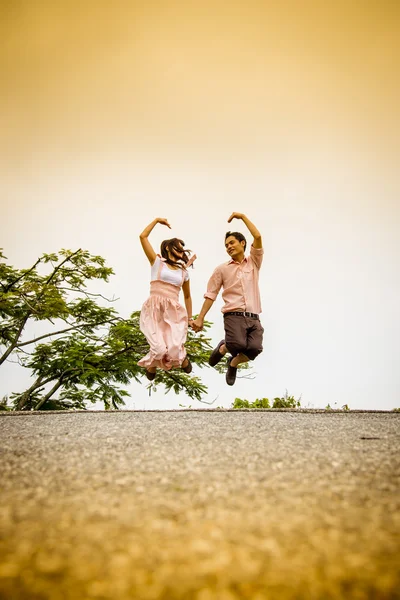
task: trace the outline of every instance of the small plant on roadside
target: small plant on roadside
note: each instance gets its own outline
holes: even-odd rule
[[[12,410],[11,405],[10,407],[8,401],[8,397],[6,394],[0,401],[0,411],[8,411]]]
[[[272,403],[272,408],[299,408],[301,405],[301,396],[297,399],[293,396],[289,396],[287,390],[286,391],[284,396],[280,398],[278,397],[274,398],[273,405]]]
[[[260,399],[256,399],[251,405],[252,408],[271,408],[270,402],[268,398],[262,398]]]
[[[250,404],[248,400],[239,398],[235,398],[235,399],[232,405],[232,408],[236,409],[251,408]]]
[[[286,390],[286,394],[282,397],[278,397],[274,398],[272,405],[268,398],[255,399],[257,400],[250,402],[246,399],[236,398],[235,399],[232,405],[232,409],[242,409],[246,408],[255,409],[283,408],[297,408],[301,406],[300,402],[301,398],[297,399],[293,396],[289,396]]]
[[[253,409],[255,408],[259,409],[264,408],[271,408],[269,399],[267,398],[256,399],[254,402],[249,402],[248,400],[239,398],[235,398],[235,399],[232,405],[232,409],[238,409],[249,408]]]

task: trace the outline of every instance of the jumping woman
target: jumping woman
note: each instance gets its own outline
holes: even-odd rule
[[[146,375],[149,380],[153,380],[156,375],[156,369],[159,368],[167,371],[175,367],[180,367],[187,373],[192,372],[192,366],[186,354],[184,345],[187,337],[188,324],[192,322],[192,304],[188,268],[195,259],[195,255],[189,260],[190,251],[184,249],[184,242],[177,238],[165,240],[161,243],[161,256],[156,254],[148,239],[151,232],[157,223],[172,228],[165,218],[156,218],[146,227],[140,235],[140,242],[151,266],[150,296],[142,306],[140,320],[140,329],[144,334],[150,346],[148,354],[137,363],[146,369]],[[179,302],[179,292],[183,290],[185,309]]]

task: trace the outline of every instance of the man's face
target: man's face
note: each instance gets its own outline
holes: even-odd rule
[[[230,257],[236,260],[240,255],[244,254],[244,248],[245,242],[237,240],[234,236],[229,236],[225,241],[226,250]]]

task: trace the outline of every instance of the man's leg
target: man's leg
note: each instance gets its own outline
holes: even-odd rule
[[[245,363],[249,361],[249,357],[242,353],[240,353],[230,360],[230,365],[233,367],[237,368],[239,364]]]
[[[225,340],[222,340],[214,349],[211,354],[208,361],[209,365],[214,367],[215,366],[220,362],[227,352],[227,349],[225,344]]]
[[[259,320],[247,317],[245,317],[241,323],[241,331],[244,326],[245,334],[245,350],[235,355],[230,361],[228,365],[228,370],[226,374],[226,380],[229,386],[235,384],[237,368],[240,364],[248,362],[249,360],[253,360],[263,351],[262,343],[264,330]],[[240,343],[244,343],[242,338]],[[241,334],[237,337],[241,338]]]
[[[228,315],[224,317],[225,343],[228,352],[234,357],[245,351],[247,346],[247,337],[245,320],[242,315]]]
[[[210,366],[215,366],[221,361],[228,351],[227,347],[223,339],[214,349],[210,356],[209,361],[208,360]],[[242,353],[237,354],[231,361],[232,366],[238,367],[238,363],[239,364],[247,362],[250,359]]]
[[[243,315],[228,315],[224,317],[225,337],[225,344],[232,357],[228,362],[228,369],[226,375],[226,380],[229,385],[234,385],[236,378],[237,366],[242,363],[246,362],[250,359],[245,353],[247,345],[247,340],[246,321]]]
[[[247,331],[247,345],[246,354],[250,360],[254,360],[263,350],[263,337],[264,329],[261,324],[259,320],[251,319],[251,324]]]

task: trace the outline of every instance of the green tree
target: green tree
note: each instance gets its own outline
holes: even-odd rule
[[[122,319],[110,325],[107,335],[96,337],[94,332],[88,337],[80,333],[71,333],[66,337],[37,345],[29,356],[22,359],[23,365],[30,369],[35,378],[31,386],[22,393],[12,395],[13,404],[17,410],[43,409],[59,390],[58,402],[62,402],[58,408],[86,408],[86,403],[102,401],[106,409],[116,409],[124,404],[124,398],[130,394],[119,385],[127,385],[133,379],[139,382],[143,380],[145,373],[136,363],[148,350],[148,344],[139,327],[140,312],[136,311],[127,321]],[[179,370],[164,371],[157,370],[156,378],[148,387],[150,391],[163,383],[167,394],[171,389],[177,394],[183,391],[191,398],[199,400],[208,390],[199,378]],[[211,346],[204,334],[195,335],[189,331],[186,349],[191,361],[201,367],[206,366]],[[49,384],[50,388],[44,394],[44,386]]]
[[[106,409],[120,407],[128,393],[122,386],[129,384],[131,380],[142,381],[145,372],[136,363],[148,350],[148,344],[139,327],[140,312],[134,312],[129,319],[122,319],[112,307],[99,305],[99,300],[112,302],[101,295],[88,292],[87,283],[94,279],[101,279],[107,282],[113,270],[106,266],[103,258],[81,250],[74,252],[62,250],[57,254],[45,254],[29,269],[19,271],[0,261],[0,345],[1,365],[12,356],[16,357],[21,366],[30,370],[34,380],[27,390],[10,395],[15,410],[85,408],[88,403],[102,401]],[[172,389],[176,393],[185,392],[191,398],[199,400],[208,390],[199,378],[176,369],[166,372],[159,370],[152,384],[145,380],[150,391],[162,383],[167,393]],[[201,368],[207,365],[211,344],[205,333],[195,335],[190,329],[186,346],[190,361]],[[50,331],[36,337],[24,336],[27,323],[31,320],[47,322]],[[40,273],[39,268],[45,269],[46,273]],[[205,331],[211,326],[207,321]]]

